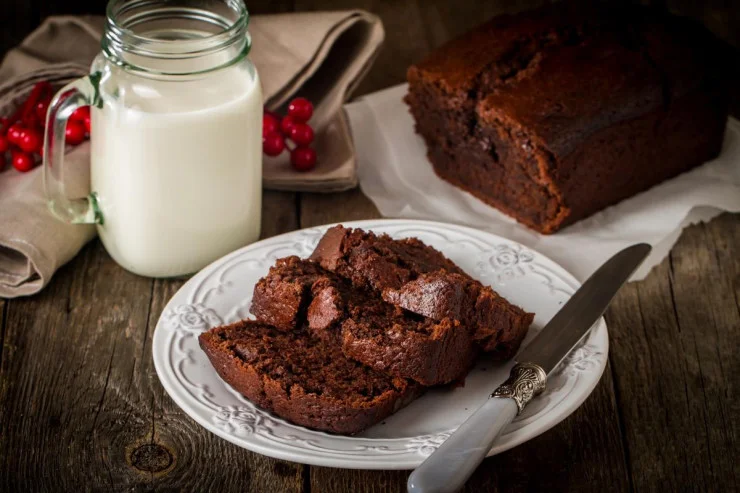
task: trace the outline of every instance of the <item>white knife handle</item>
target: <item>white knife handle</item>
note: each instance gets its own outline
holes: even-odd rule
[[[543,369],[537,365],[529,363],[516,364],[511,372],[509,379],[492,393],[490,398],[458,428],[455,432],[410,475],[407,485],[408,493],[452,493],[461,488],[484,458],[503,429],[510,424],[532,398],[544,390],[546,381],[546,375]]]
[[[496,438],[504,428],[512,422],[517,413],[517,406],[514,400],[509,398],[491,398],[469,418],[433,453],[410,475],[407,486],[409,493],[451,493],[460,489],[487,454]]]

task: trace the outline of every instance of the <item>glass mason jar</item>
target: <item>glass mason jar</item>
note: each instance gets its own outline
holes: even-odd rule
[[[248,14],[241,0],[113,0],[109,5],[101,52],[93,62],[90,75],[69,84],[58,92],[49,108],[44,146],[44,172],[46,191],[53,214],[69,223],[95,223],[102,242],[115,261],[131,272],[150,277],[168,277],[193,273],[224,254],[257,240],[260,232],[262,157],[261,147],[262,97],[257,72],[246,56],[249,51]],[[85,199],[71,199],[64,194],[63,167],[65,128],[69,117],[79,106],[91,106],[91,193]]]

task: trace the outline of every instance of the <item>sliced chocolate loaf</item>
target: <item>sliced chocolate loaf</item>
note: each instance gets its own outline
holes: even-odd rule
[[[212,329],[199,336],[199,343],[221,378],[256,405],[298,425],[341,434],[355,434],[380,421],[409,403],[421,393],[421,387],[406,379],[392,377],[347,358],[343,353],[338,341],[324,340],[314,337],[302,330],[285,332],[255,321],[242,321],[237,323]]]
[[[442,269],[452,273],[465,274],[460,268],[438,251],[415,238],[407,238],[395,240],[386,235],[377,235],[359,228],[351,229],[338,225],[328,229],[317,245],[310,258],[325,268],[351,280],[356,287],[373,288],[379,292],[386,288],[398,288],[421,273],[432,272]]]
[[[306,320],[308,329],[314,337],[327,341],[338,339],[345,355],[377,370],[400,377],[412,379],[426,386],[448,383],[462,378],[473,365],[478,349],[474,343],[472,332],[455,319],[443,318],[438,320],[417,315],[383,301],[377,292],[355,286],[348,280],[321,267],[316,263],[296,257],[289,257],[278,261],[265,278],[258,283],[254,298],[257,302],[251,311],[261,320],[275,320],[285,315],[286,304],[279,299],[283,292],[293,292],[296,285],[311,287],[301,289],[301,297],[290,304],[291,311],[284,317],[301,321]]]
[[[510,303],[490,288],[473,279],[437,250],[414,238],[395,240],[386,235],[379,235],[359,229],[349,229],[339,225],[329,229],[319,242],[310,258],[327,269],[351,280],[354,286],[364,289],[372,289],[381,294],[386,301],[420,315],[442,322],[448,316],[473,331],[474,337],[483,350],[493,352],[505,359],[514,355],[535,316]]]
[[[382,293],[384,301],[435,320],[452,318],[473,329],[475,340],[483,351],[494,353],[498,359],[509,359],[517,350],[534,318],[534,314],[525,312],[520,308],[510,303],[489,287],[460,274],[451,274],[442,270],[421,275],[397,289],[387,288]]]
[[[342,349],[346,355],[377,370],[398,376],[412,379],[426,386],[443,384],[462,379],[473,365],[478,352],[469,328],[450,318],[433,319],[417,315],[385,302],[374,292],[355,287],[345,280],[327,276],[317,280],[312,289],[313,299],[308,309],[308,329],[318,334],[333,330],[341,331]]]

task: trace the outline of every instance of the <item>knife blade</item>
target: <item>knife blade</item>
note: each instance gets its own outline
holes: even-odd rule
[[[512,370],[509,378],[493,392],[488,400],[474,413],[434,452],[410,475],[407,485],[408,493],[450,493],[459,490],[484,458],[503,429],[525,408],[528,403],[545,389],[547,377],[560,363],[589,331],[593,325],[602,315],[620,288],[650,253],[651,247],[646,244],[636,244],[619,252],[598,268],[525,348],[515,358],[517,363]]]
[[[620,251],[598,269],[576,292],[527,346],[517,356],[517,361],[537,363],[548,375],[567,356],[570,351],[583,337],[594,323],[600,318],[619,289],[648,255],[652,247],[646,244],[637,244]]]

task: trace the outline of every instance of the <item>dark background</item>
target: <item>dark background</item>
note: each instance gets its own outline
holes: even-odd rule
[[[485,19],[503,11],[512,12],[532,8],[547,2],[540,0],[515,0],[491,2],[483,0],[413,0],[409,1],[389,0],[258,0],[244,0],[251,14],[297,11],[360,8],[375,12],[383,18],[387,37],[386,46],[381,58],[395,56],[408,57],[410,62],[417,58],[401,44],[394,42],[405,38],[408,29],[419,23],[408,22],[410,17],[420,17],[425,25],[443,24],[447,26],[454,26],[458,32],[420,32],[418,36],[426,36],[432,46],[440,45],[443,40],[461,33]],[[0,12],[0,54],[17,44],[47,16],[67,14],[104,14],[107,1],[102,0],[2,0]],[[632,2],[665,8],[675,13],[691,17],[700,21],[718,36],[737,48],[740,48],[740,1],[724,0],[644,0]],[[404,74],[384,74],[388,79],[388,85],[400,82]],[[366,87],[379,87],[378,81],[374,81]]]
[[[506,0],[500,1],[478,0],[244,0],[251,15],[295,11],[364,9],[381,16],[386,30],[385,44],[376,62],[376,66],[353,94],[357,96],[405,81],[405,68],[422,58],[431,49],[498,14],[531,9],[547,3],[558,3],[552,0]],[[732,80],[740,84],[740,45],[740,0],[592,0],[599,3],[636,4],[649,5],[697,20],[736,49],[727,67]],[[104,15],[107,0],[0,0],[0,56],[17,44],[47,17],[53,15],[74,15],[89,14]],[[740,94],[733,91],[731,104],[732,114],[740,114]],[[410,35],[415,35],[424,39],[413,43],[407,42]]]

